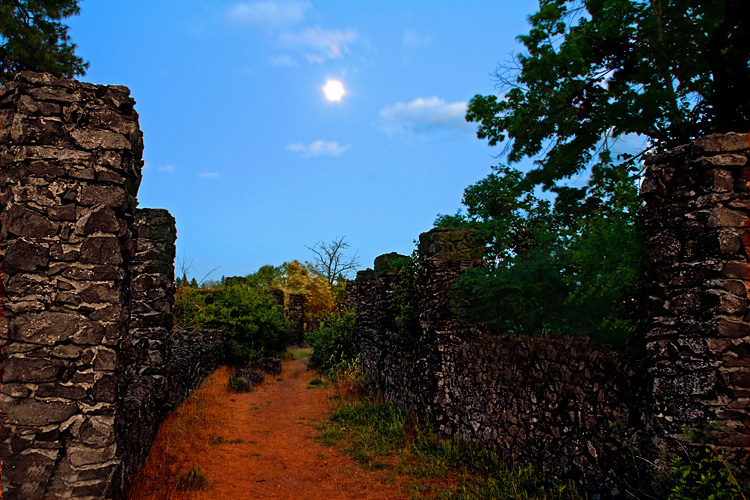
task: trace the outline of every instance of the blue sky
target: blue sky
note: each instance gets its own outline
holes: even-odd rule
[[[178,256],[192,262],[191,275],[199,279],[216,266],[211,278],[249,274],[263,265],[313,259],[306,246],[344,236],[364,267],[369,267],[377,255],[392,251],[410,253],[419,234],[430,229],[438,213],[453,213],[459,208],[463,189],[487,175],[501,150],[475,138],[475,126],[464,122],[465,105],[473,95],[494,93],[496,67],[522,48],[514,38],[528,31],[526,18],[537,9],[537,1],[302,1],[82,0],[81,15],[67,20],[78,54],[91,63],[84,81],[128,86],[135,100],[145,143],[143,180],[139,194],[140,207],[166,208],[177,218]],[[339,102],[327,101],[322,88],[330,78],[341,81],[347,92]]]

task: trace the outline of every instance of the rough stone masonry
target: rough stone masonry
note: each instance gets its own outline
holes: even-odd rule
[[[173,299],[175,222],[165,210],[136,210],[136,197],[141,178],[143,142],[133,101],[126,87],[93,85],[24,71],[5,87],[0,100],[0,187],[2,279],[6,289],[2,302],[2,386],[0,390],[0,453],[2,498],[6,500],[57,496],[63,498],[92,499],[115,496],[147,457],[158,424],[222,358],[223,344],[221,332],[173,333],[171,321]],[[191,353],[182,346],[193,346]]]
[[[442,434],[470,439],[495,449],[514,463],[529,463],[552,476],[574,480],[592,492],[608,495],[626,492],[638,496],[651,494],[653,471],[642,470],[645,464],[669,465],[661,456],[703,443],[697,436],[723,451],[750,478],[750,309],[748,305],[750,230],[750,134],[711,135],[648,160],[641,191],[644,202],[642,220],[648,243],[645,283],[649,300],[646,331],[627,352],[591,344],[586,337],[525,337],[491,333],[480,327],[464,327],[458,322],[449,305],[450,288],[463,269],[482,263],[474,251],[479,244],[464,230],[435,229],[420,236],[417,286],[420,330],[409,337],[397,332],[393,291],[397,278],[394,270],[378,264],[389,259],[376,258],[375,270],[361,271],[348,289],[348,303],[357,309],[355,336],[364,368],[377,393],[428,416]]]

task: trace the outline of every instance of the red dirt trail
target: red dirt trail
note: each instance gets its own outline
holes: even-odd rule
[[[342,500],[349,499],[394,500],[409,498],[397,484],[384,484],[385,472],[365,470],[344,454],[341,449],[322,446],[315,438],[318,426],[325,420],[330,412],[329,399],[334,389],[310,387],[309,382],[317,374],[307,370],[307,359],[285,361],[280,379],[271,375],[251,392],[234,394],[226,391],[208,405],[206,419],[222,423],[211,431],[215,444],[217,435],[223,438],[220,444],[200,445],[199,452],[181,457],[183,464],[172,464],[169,469],[186,471],[189,467],[200,467],[210,481],[209,489],[188,492],[171,489],[168,495],[159,497],[173,500],[214,500],[219,499],[240,500],[279,499],[312,500]],[[225,388],[228,380],[228,370],[221,369],[205,383]],[[157,457],[162,435],[163,428],[154,446]],[[137,489],[148,491],[149,485],[139,484]],[[162,427],[177,421],[171,417]],[[206,441],[206,436],[196,435],[195,439]],[[150,481],[160,481],[158,475]]]

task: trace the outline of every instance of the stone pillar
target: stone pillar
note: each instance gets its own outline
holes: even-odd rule
[[[115,482],[115,489],[124,484],[128,476],[136,472],[145,462],[160,424],[170,412],[167,367],[168,347],[171,340],[173,323],[175,242],[176,238],[175,219],[164,209],[137,209],[135,218],[136,252],[130,268],[132,279],[128,336],[122,339],[120,360],[123,368],[124,380],[116,424],[118,436],[118,453],[123,465]]]
[[[722,447],[750,473],[749,435],[750,417],[750,333],[747,285],[750,233],[748,217],[750,202],[748,151],[750,135],[731,134],[711,135],[666,153],[649,158],[641,190],[644,201],[643,220],[649,246],[647,267],[648,303],[648,325],[645,337],[645,360],[648,382],[644,421],[655,429],[657,435],[667,445],[687,428],[705,429],[708,423],[720,424],[720,431],[712,438],[713,444]]]
[[[287,316],[292,325],[289,338],[289,343],[300,345],[304,342],[304,337],[306,313],[305,308],[306,302],[306,298],[305,294],[289,294],[287,309]]]
[[[449,431],[443,409],[443,403],[448,395],[444,378],[451,375],[453,369],[443,355],[451,350],[451,346],[458,346],[463,340],[455,335],[462,332],[451,306],[452,287],[462,272],[470,268],[481,265],[485,254],[483,245],[472,230],[456,228],[436,228],[420,235],[418,250],[419,254],[418,271],[419,315],[422,332],[421,346],[431,346],[430,350],[424,353],[418,360],[419,372],[422,376],[422,392],[431,395],[431,399],[426,401],[427,409],[441,432]]]
[[[7,85],[0,101],[0,182],[2,205],[2,273],[7,292],[2,302],[2,357],[3,380],[0,396],[0,451],[2,496],[4,500],[37,498],[47,495],[84,499],[105,498],[119,463],[114,422],[117,413],[116,396],[121,375],[119,362],[120,340],[127,331],[130,276],[127,265],[133,250],[131,231],[136,192],[140,182],[142,142],[133,100],[125,87],[92,85],[42,74],[23,72]]]
[[[285,294],[283,290],[279,289],[274,289],[269,292],[279,306],[284,307],[285,299]]]

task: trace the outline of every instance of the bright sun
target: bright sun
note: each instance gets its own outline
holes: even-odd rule
[[[323,88],[326,98],[330,101],[341,101],[342,97],[346,92],[343,85],[341,81],[335,80],[328,80],[326,84]]]

